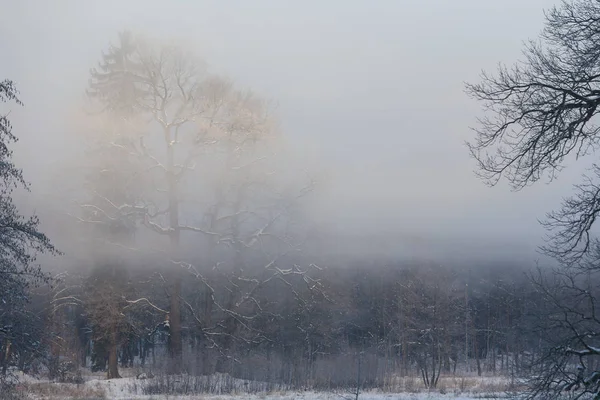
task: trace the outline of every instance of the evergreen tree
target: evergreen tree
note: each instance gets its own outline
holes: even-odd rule
[[[137,46],[133,34],[128,31],[119,32],[119,44],[110,46],[107,54],[103,54],[97,69],[92,67],[90,74],[89,88],[87,92],[89,96],[98,100],[105,106],[104,111],[115,113],[122,117],[128,117],[136,113],[141,108],[141,101],[144,97],[142,67],[135,59]]]
[[[14,189],[19,188],[30,189],[21,171],[12,160],[12,151],[9,146],[18,140],[12,132],[12,127],[7,115],[0,115],[0,366],[1,370],[0,383],[4,382],[8,368],[27,352],[37,351],[40,344],[37,317],[27,309],[30,285],[50,280],[36,263],[36,255],[46,252],[53,254],[58,253],[46,235],[39,231],[39,220],[36,216],[24,217],[19,211],[12,198]],[[5,103],[9,101],[22,105],[17,96],[18,92],[11,80],[0,81],[0,102]]]
[[[125,321],[126,292],[127,285],[123,284],[123,260],[119,258],[114,245],[133,246],[139,214],[135,209],[143,183],[139,159],[130,155],[133,151],[131,129],[131,124],[139,110],[140,91],[139,86],[141,79],[139,73],[140,67],[135,61],[136,46],[133,36],[127,31],[119,34],[119,45],[110,47],[108,53],[103,55],[98,69],[92,69],[88,95],[103,106],[99,135],[94,136],[88,150],[89,169],[85,180],[89,201],[81,205],[83,219],[90,223],[91,250],[94,265],[86,286],[85,307],[93,325],[93,345],[92,350],[93,368],[98,371],[107,368],[107,378],[118,378],[118,347],[131,327]]]

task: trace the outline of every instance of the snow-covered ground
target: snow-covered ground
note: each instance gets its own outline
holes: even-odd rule
[[[73,384],[50,382],[23,375],[19,377],[19,390],[31,399],[40,400],[74,399],[81,400],[87,399],[142,400],[229,400],[234,399],[263,400],[331,400],[356,399],[352,391],[320,392],[277,389],[269,388],[265,382],[251,382],[233,378],[226,374],[218,374],[208,377],[164,377],[153,379],[138,379],[134,376],[118,379],[106,380],[99,376],[87,376],[84,384]],[[411,392],[395,393],[372,391],[360,393],[359,400],[418,400],[449,399],[458,400],[507,397],[502,391],[485,391],[500,387],[507,382],[504,378],[482,377],[484,378],[449,378],[444,384],[445,389],[433,391],[416,388]],[[169,395],[148,393],[155,386],[165,386],[180,389],[186,385],[200,385],[204,388],[210,388],[210,394]],[[466,384],[464,379],[470,379]],[[248,388],[253,390],[248,394]]]
[[[355,395],[351,393],[301,392],[288,392],[286,393],[248,394],[226,395],[202,395],[180,396],[154,396],[108,395],[106,399],[125,400],[187,400],[230,400],[234,399],[263,400],[355,400]],[[474,397],[451,395],[442,395],[438,393],[419,393],[415,394],[401,393],[396,394],[390,393],[384,393],[366,392],[359,395],[359,400],[441,400],[445,399],[462,400],[471,400],[475,399]]]

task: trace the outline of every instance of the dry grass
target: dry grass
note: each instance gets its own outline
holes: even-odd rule
[[[63,383],[45,382],[41,382],[39,383],[24,383],[19,385],[18,388],[19,392],[27,394],[29,398],[50,400],[69,399],[74,399],[97,400],[106,399],[104,391],[98,388],[92,388],[85,385],[80,385]]]
[[[92,381],[81,385],[66,383],[62,383],[31,381],[23,381],[18,385],[19,393],[26,395],[28,399],[39,400],[43,399],[54,400],[62,399],[83,400],[93,400],[108,399],[126,393],[131,393],[132,397],[145,395],[149,398],[154,395],[181,395],[218,394],[222,395],[227,393],[240,395],[252,393],[256,396],[267,398],[269,394],[282,396],[288,393],[285,387],[264,385],[260,382],[250,382],[244,386],[245,381],[232,379],[228,376],[198,377],[180,377],[176,379],[164,376],[145,380]],[[499,377],[457,377],[449,375],[441,377],[435,390],[426,388],[420,376],[404,377],[397,376],[387,379],[385,384],[374,390],[386,393],[402,393],[416,396],[420,393],[438,393],[442,395],[464,395],[475,398],[492,398],[503,397],[502,394],[519,390],[509,378]],[[189,390],[180,390],[183,386]]]
[[[442,394],[451,393],[458,394],[462,393],[467,394],[478,395],[494,393],[502,393],[515,390],[514,386],[508,378],[496,377],[468,377],[442,376],[439,380],[436,388],[431,390]],[[391,377],[385,384],[385,391],[397,393],[417,393],[431,391],[425,385],[420,377]]]

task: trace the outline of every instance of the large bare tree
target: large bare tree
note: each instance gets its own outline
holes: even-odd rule
[[[92,187],[93,201],[83,205],[87,212],[82,220],[125,229],[142,225],[158,235],[168,238],[169,248],[161,255],[168,264],[174,267],[168,278],[170,303],[168,321],[172,373],[182,369],[182,305],[188,310],[201,337],[212,347],[219,346],[224,357],[220,361],[232,359],[223,352],[232,346],[235,340],[251,341],[262,339],[261,333],[251,326],[261,308],[256,295],[262,288],[276,281],[291,285],[285,277],[300,276],[310,287],[318,287],[318,282],[309,278],[307,267],[282,268],[276,263],[283,257],[298,250],[300,242],[294,215],[298,199],[310,192],[312,181],[299,186],[283,184],[293,181],[279,169],[285,163],[278,155],[279,132],[270,114],[271,105],[248,91],[239,90],[228,80],[208,72],[202,61],[174,46],[159,45],[124,32],[118,45],[110,47],[99,68],[92,70],[89,93],[104,119],[109,121],[97,134],[95,148],[105,162],[93,167],[96,172]],[[189,271],[203,289],[204,299],[193,304],[182,297],[182,274]],[[215,293],[215,282],[209,282],[212,275],[226,293]],[[191,242],[195,251],[187,251]]]
[[[121,125],[118,140],[105,135],[99,140],[122,161],[132,157],[142,168],[137,175],[117,169],[114,174],[128,177],[127,182],[135,184],[146,178],[153,182],[153,193],[146,192],[142,197],[130,198],[122,195],[115,197],[95,192],[97,196],[104,200],[102,205],[92,204],[87,206],[112,221],[122,222],[129,216],[135,216],[153,231],[170,239],[170,259],[179,260],[178,254],[181,232],[185,231],[211,234],[201,229],[181,222],[181,183],[186,172],[192,168],[203,147],[212,122],[218,112],[228,87],[225,82],[206,73],[202,64],[188,57],[179,49],[169,46],[154,46],[135,37],[131,33],[125,32],[120,35],[119,46],[111,46],[98,69],[92,69],[89,94],[102,106],[102,111]],[[171,277],[169,322],[170,326],[169,347],[175,372],[180,371],[182,350],[181,327],[181,274],[176,269]]]
[[[562,168],[566,159],[593,155],[599,144],[600,132],[596,122],[600,104],[600,46],[597,41],[600,34],[600,4],[592,0],[580,0],[566,3],[547,12],[546,25],[539,41],[530,41],[525,47],[523,60],[511,67],[501,65],[495,75],[483,73],[481,83],[467,85],[467,93],[482,103],[487,112],[479,121],[475,140],[469,143],[470,152],[478,162],[480,175],[492,186],[505,176],[514,189],[521,189],[545,177],[553,179]],[[581,184],[576,187],[577,194],[573,198],[566,200],[563,208],[550,214],[545,224],[552,231],[546,251],[564,261],[572,263],[589,254],[598,243],[590,233],[600,208],[600,204],[596,184],[600,175],[598,167],[594,166]]]
[[[505,176],[514,189],[519,190],[543,178],[554,179],[567,161],[596,156],[600,138],[600,128],[597,123],[600,103],[600,3],[595,0],[563,1],[546,13],[546,24],[539,40],[528,42],[523,53],[525,58],[511,67],[501,65],[495,74],[484,73],[480,83],[467,85],[467,93],[482,103],[487,111],[476,129],[476,138],[468,146],[478,163],[480,175],[492,186]],[[559,260],[565,267],[556,271],[554,280],[537,280],[540,291],[557,305],[551,317],[554,330],[548,358],[538,364],[539,374],[532,384],[531,397],[558,398],[566,391],[574,392],[577,398],[600,397],[598,382],[600,373],[594,363],[585,361],[586,356],[597,355],[596,338],[599,334],[595,312],[596,295],[582,286],[581,271],[598,271],[600,241],[594,233],[596,219],[600,212],[600,168],[595,163],[579,185],[575,186],[575,195],[565,200],[561,208],[548,214],[544,224],[549,233],[543,251]]]

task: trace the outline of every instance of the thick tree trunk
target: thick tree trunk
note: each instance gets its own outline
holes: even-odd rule
[[[118,371],[118,348],[117,333],[114,327],[110,339],[109,343],[108,356],[108,360],[107,379],[111,379],[120,378]]]
[[[111,379],[120,378],[118,371],[118,358],[117,345],[111,343],[109,350],[108,366],[107,375],[107,379]]]

